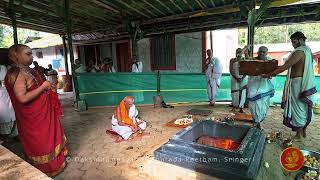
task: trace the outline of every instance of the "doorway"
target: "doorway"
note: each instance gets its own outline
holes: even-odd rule
[[[116,46],[117,60],[117,64],[118,72],[130,72],[131,68],[132,61],[131,56],[131,54],[129,46],[129,42],[124,42],[122,43],[118,43]]]

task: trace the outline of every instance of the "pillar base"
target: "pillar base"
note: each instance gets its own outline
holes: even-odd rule
[[[77,100],[79,101],[75,102],[75,105],[76,111],[83,112],[83,111],[87,111],[88,109],[87,105],[85,100]]]

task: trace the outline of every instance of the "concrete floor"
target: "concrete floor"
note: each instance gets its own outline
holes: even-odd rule
[[[70,158],[67,159],[68,165],[66,169],[54,179],[141,179],[213,179],[212,177],[186,169],[158,161],[153,158],[153,151],[169,140],[169,138],[181,130],[180,128],[168,127],[163,125],[170,120],[183,116],[190,108],[205,109],[212,109],[214,113],[210,116],[225,116],[230,113],[231,109],[225,105],[218,105],[213,108],[206,105],[179,105],[172,109],[155,109],[151,106],[137,107],[143,120],[147,121],[148,125],[146,132],[151,134],[130,142],[115,143],[115,138],[105,132],[106,128],[111,128],[111,117],[115,107],[105,108],[92,108],[85,112],[76,112],[72,106],[72,97],[69,93],[60,95],[62,102],[64,115],[61,120],[68,140],[68,145],[70,152]],[[295,174],[285,173],[281,168],[279,161],[281,149],[276,143],[266,144],[262,165],[266,162],[270,164],[269,168],[261,166],[257,179],[293,179]],[[282,109],[279,107],[271,107],[268,113],[268,116],[263,125],[264,131],[267,133],[274,131],[282,132],[286,138],[295,134],[289,129],[282,125]],[[299,142],[295,142],[293,146],[311,150],[320,151],[320,147],[319,143],[320,137],[320,116],[316,116],[315,121],[308,127],[308,137]],[[11,149],[21,156],[21,149],[17,148],[17,145],[12,145]]]

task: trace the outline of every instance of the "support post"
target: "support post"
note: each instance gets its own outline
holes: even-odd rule
[[[66,43],[66,36],[64,35],[62,36],[61,37],[63,42],[64,54],[65,67],[66,75],[69,76],[70,74],[69,73],[68,60],[67,55],[68,57],[68,51]]]
[[[66,40],[66,36],[64,35],[62,36],[61,36],[63,44],[64,51],[64,55],[65,67],[66,74],[67,75],[63,76],[64,86],[64,92],[71,92],[73,90],[72,81],[72,76],[70,76],[68,64],[68,52]]]
[[[249,50],[249,56],[252,57],[253,57],[254,40],[254,27],[255,29],[254,23],[253,25],[249,25],[248,28],[248,40],[247,38],[248,44],[247,46]]]
[[[14,0],[10,0],[9,3],[9,15],[12,22],[13,32],[14,44],[17,45],[18,43],[17,29],[16,18],[13,6]]]
[[[86,110],[87,108],[84,101],[81,101],[79,97],[78,85],[77,76],[75,70],[74,58],[73,51],[72,41],[71,24],[71,20],[69,10],[69,0],[65,0],[65,16],[67,21],[66,22],[67,36],[69,52],[71,65],[72,75],[73,82],[74,84],[75,101],[75,106],[78,111]]]
[[[210,48],[213,52],[213,41],[212,30],[210,30]]]

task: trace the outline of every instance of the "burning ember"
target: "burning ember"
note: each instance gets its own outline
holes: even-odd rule
[[[240,145],[241,144],[231,139],[217,137],[213,137],[205,135],[198,138],[197,143],[205,145],[210,146],[221,149],[234,151],[238,149]]]

